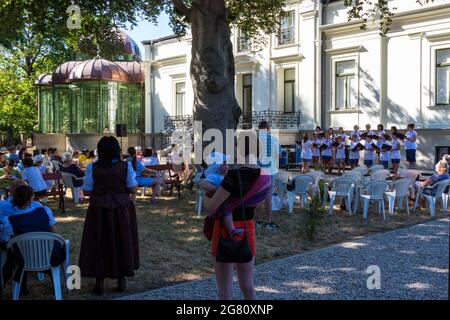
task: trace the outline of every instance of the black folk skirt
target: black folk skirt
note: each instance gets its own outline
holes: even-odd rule
[[[110,278],[114,279],[134,276],[135,272],[139,267],[139,255],[138,232],[135,206],[133,201],[120,201],[121,204],[98,206],[105,201],[98,201],[94,198],[91,198],[85,220],[79,260],[79,266],[81,270],[81,275],[85,277],[104,278]]]

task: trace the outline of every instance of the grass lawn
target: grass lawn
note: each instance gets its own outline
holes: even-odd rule
[[[213,259],[209,253],[210,245],[202,234],[203,218],[198,218],[194,212],[195,192],[184,191],[182,201],[175,197],[162,197],[157,205],[150,204],[148,197],[144,198],[138,197],[137,202],[141,265],[134,278],[127,279],[127,291],[121,295],[115,291],[116,282],[112,280],[105,280],[105,294],[101,299],[109,299],[171,285],[177,283],[199,279],[213,274]],[[429,212],[424,211],[413,213],[409,217],[404,211],[385,222],[379,214],[370,211],[367,224],[363,222],[359,211],[357,220],[336,207],[334,216],[325,216],[314,241],[307,241],[302,229],[303,213],[297,205],[293,214],[289,215],[286,210],[274,213],[274,221],[281,226],[277,232],[263,229],[257,233],[257,264],[307,251],[325,247],[371,234],[383,232],[416,224],[430,220]],[[75,206],[70,200],[66,200],[67,208],[65,215],[60,212],[54,199],[48,204],[54,211],[57,222],[58,233],[71,242],[71,263],[77,265],[85,213],[88,205],[82,204]],[[52,283],[47,276],[44,283],[38,282],[36,276],[30,274],[29,283],[30,295],[20,299],[53,299]],[[63,292],[63,299],[100,299],[89,292],[94,284],[94,279],[82,278],[82,290],[74,290],[67,294]],[[4,292],[6,298],[10,299],[10,284]]]

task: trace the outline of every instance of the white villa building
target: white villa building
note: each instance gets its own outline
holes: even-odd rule
[[[242,122],[256,124],[263,118],[269,120],[271,127],[281,130],[281,145],[291,145],[304,131],[312,131],[318,125],[324,128],[332,127],[336,129],[341,126],[349,132],[356,123],[362,129],[369,122],[375,130],[380,123],[389,128],[394,125],[405,131],[407,123],[415,123],[418,134],[418,167],[430,169],[441,154],[450,153],[450,0],[438,0],[422,6],[414,0],[390,0],[390,6],[397,8],[389,33],[384,36],[380,35],[377,24],[369,22],[367,30],[360,30],[361,21],[347,22],[347,10],[343,0],[331,1],[300,0],[296,1],[286,1],[286,17],[282,19],[280,35],[267,35],[267,45],[260,49],[252,47],[251,43],[241,37],[238,30],[234,30],[232,37],[235,53],[236,75],[236,96],[244,112]],[[145,42],[145,122],[146,144],[157,146],[161,143],[160,135],[192,121],[193,92],[190,78],[191,40],[189,34],[180,39],[172,36]]]

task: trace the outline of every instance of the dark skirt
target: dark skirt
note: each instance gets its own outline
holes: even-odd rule
[[[86,277],[105,278],[117,278],[134,276],[135,272],[139,267],[139,257],[138,234],[135,205],[132,200],[125,201],[121,201],[113,207],[109,205],[100,205],[104,201],[96,201],[96,199],[91,197],[84,225],[79,262],[82,276]]]

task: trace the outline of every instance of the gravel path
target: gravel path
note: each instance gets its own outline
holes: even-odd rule
[[[258,299],[448,299],[448,289],[449,219],[443,219],[361,239],[259,265],[256,267],[255,280]],[[123,299],[175,299],[217,299],[214,276],[203,280],[190,282],[126,297]],[[378,265],[381,273],[381,289],[372,291],[367,288],[367,279],[371,275],[365,272],[370,265]],[[235,298],[242,297],[235,282]]]

